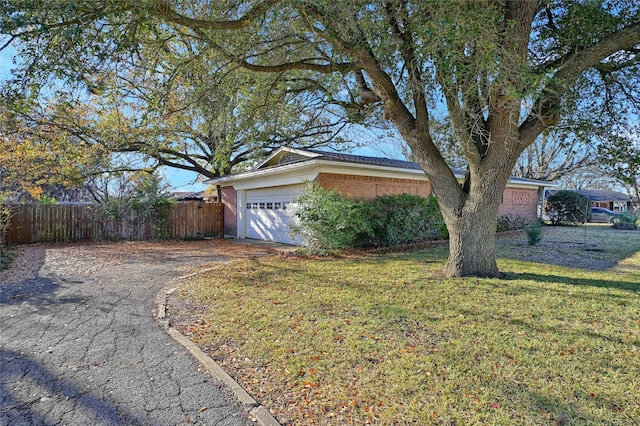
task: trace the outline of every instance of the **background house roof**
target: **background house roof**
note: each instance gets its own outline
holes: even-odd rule
[[[609,190],[585,189],[587,190],[570,190],[576,192],[585,196],[591,201],[598,201],[621,202],[626,202],[633,201],[629,195],[617,191]],[[557,192],[559,190],[548,190],[548,195],[550,195]]]
[[[588,197],[592,201],[604,201],[623,202],[627,202],[632,200],[629,195],[619,192],[611,190],[604,190],[588,189],[586,190],[577,190],[577,192]]]
[[[171,198],[172,198],[178,201],[199,200],[204,200],[204,191],[199,191],[195,192],[189,191],[176,191],[171,193]]]

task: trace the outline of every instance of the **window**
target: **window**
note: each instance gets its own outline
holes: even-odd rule
[[[271,202],[267,202],[266,204],[266,208],[269,209],[273,209],[273,203]]]
[[[282,203],[280,202],[275,202],[274,205],[274,209],[281,209],[282,205]]]
[[[264,202],[260,202],[259,204],[259,208],[261,209],[265,209],[265,204]]]

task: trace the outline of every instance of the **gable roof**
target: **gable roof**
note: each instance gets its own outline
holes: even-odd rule
[[[298,149],[283,147],[276,151],[252,170],[219,178],[208,180],[207,183],[218,184],[251,178],[264,177],[282,172],[290,172],[297,169],[314,165],[319,166],[356,167],[360,169],[376,170],[380,171],[384,170],[393,173],[409,174],[422,178],[426,178],[419,163],[393,159],[308,149]],[[508,183],[532,186],[557,187],[552,182],[516,177],[511,177]],[[464,178],[465,171],[458,168],[451,169],[456,177],[460,179]]]
[[[268,167],[276,167],[283,164],[290,164],[294,162],[309,161],[307,160],[316,159],[359,164],[365,164],[377,166],[382,166],[406,169],[422,170],[418,163],[379,157],[364,156],[344,153],[322,151],[316,150],[305,150],[286,148],[281,148],[259,165],[256,169],[260,169]]]

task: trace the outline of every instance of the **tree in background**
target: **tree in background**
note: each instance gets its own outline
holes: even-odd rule
[[[625,188],[631,197],[636,200],[636,205],[640,197],[640,134],[636,129],[634,134],[631,126],[625,134],[610,138],[611,143],[601,146],[599,152],[599,159],[605,172],[606,172]]]
[[[52,74],[60,79],[55,87],[55,97],[36,96],[38,84],[49,83],[27,78],[33,84],[26,90],[15,90],[23,81],[8,89],[7,106],[35,128],[42,126],[72,131],[89,143],[117,153],[142,154],[144,168],[164,166],[190,171],[207,178],[219,177],[248,167],[264,158],[281,146],[313,148],[346,146],[353,147],[340,135],[350,122],[332,110],[327,103],[320,102],[284,75],[256,74],[243,69],[206,46],[199,38],[186,35],[182,29],[141,21],[122,23],[136,41],[119,40],[123,47],[92,45],[91,49],[105,48],[106,52],[74,52],[75,62],[91,62],[86,66],[62,71],[52,64]],[[88,41],[81,38],[84,34],[64,31],[59,36],[66,39],[49,40],[47,46],[40,46],[47,51],[68,48],[71,41],[82,45]],[[119,8],[127,9],[127,5],[111,2],[107,7],[118,13]],[[127,169],[119,164],[112,164],[114,170]],[[105,33],[96,37],[108,44]],[[81,11],[85,5],[81,2],[75,6]]]
[[[566,176],[570,176],[591,168],[598,163],[595,154],[596,147],[575,139],[575,135],[568,132],[564,132],[553,129],[542,135],[532,144],[527,147],[518,160],[514,171],[514,175],[526,178],[555,182]]]
[[[28,85],[52,75],[70,82],[92,82],[121,65],[136,60],[147,34],[171,32],[166,38],[177,44],[180,62],[189,63],[203,56],[213,57],[212,70],[224,70],[226,64],[287,82],[287,92],[306,94],[332,107],[331,111],[359,124],[368,116],[391,122],[429,178],[450,234],[450,255],[445,271],[447,276],[499,276],[495,258],[495,234],[498,208],[507,180],[523,151],[565,116],[587,116],[599,109],[603,118],[596,125],[610,125],[621,117],[637,113],[640,19],[637,0],[573,2],[484,1],[481,7],[471,2],[408,2],[401,0],[357,1],[249,1],[213,2],[160,0],[84,2],[53,0],[42,4],[30,1],[6,0],[0,30],[7,41],[18,40],[24,62],[20,81]],[[433,139],[432,118],[443,103],[457,143],[468,163],[467,176],[461,185]]]
[[[47,189],[62,187],[80,188],[87,176],[96,173],[108,164],[110,156],[101,146],[88,143],[68,128],[62,128],[43,122],[36,126],[30,121],[26,121],[5,109],[0,109],[0,190],[17,193],[26,192],[34,199],[40,199]]]

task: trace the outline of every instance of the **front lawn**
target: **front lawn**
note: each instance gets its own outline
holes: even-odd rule
[[[500,266],[509,279],[441,279],[440,271],[446,259],[446,247],[398,254],[348,256],[337,259],[316,259],[272,257],[239,260],[191,280],[177,293],[183,308],[181,331],[190,336],[284,424],[489,424],[636,425],[640,416],[640,258],[640,232],[622,232],[600,227],[587,230],[606,233],[606,239],[581,243],[583,228],[545,228],[544,240],[558,243],[530,248],[523,233],[499,240]],[[584,261],[585,269],[565,267],[564,255]],[[541,256],[556,262],[534,263]]]

